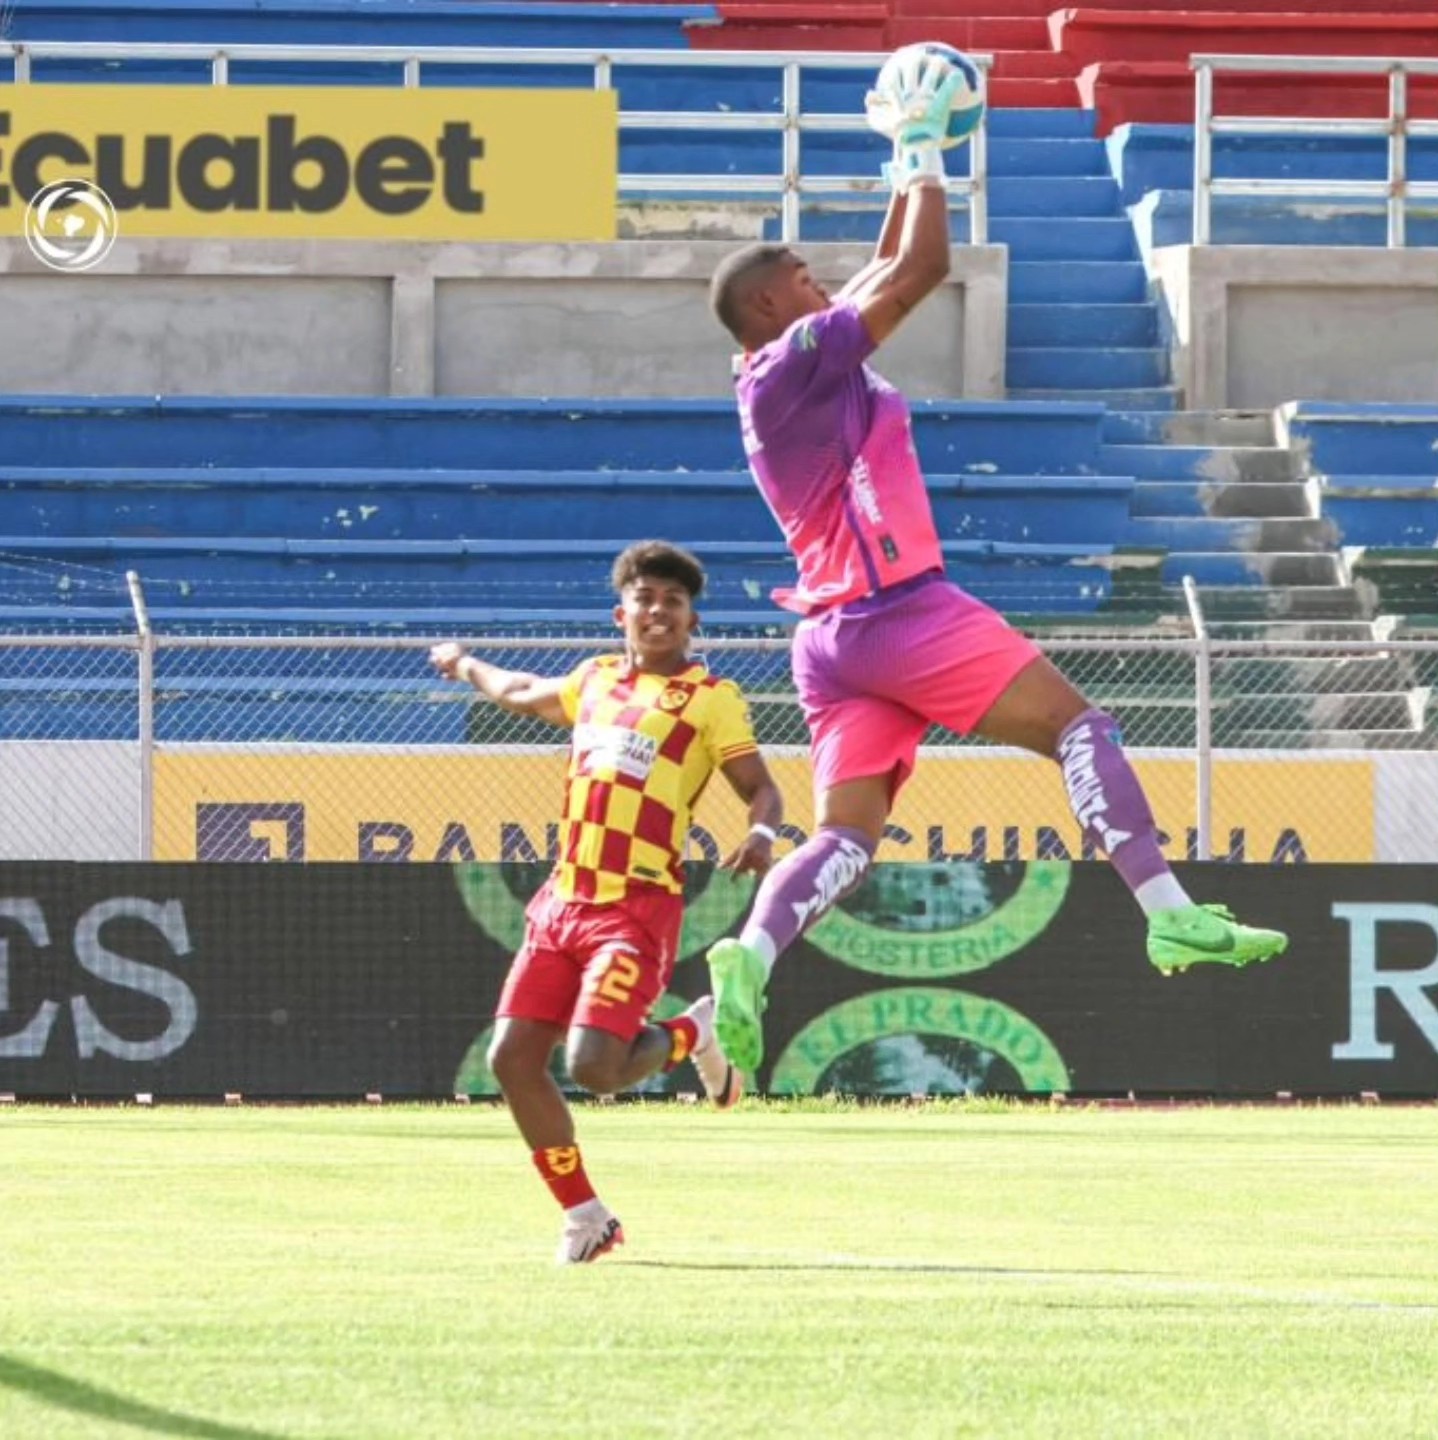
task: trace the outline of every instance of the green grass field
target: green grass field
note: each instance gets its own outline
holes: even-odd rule
[[[597,1265],[559,1270],[550,1263],[559,1220],[501,1109],[476,1107],[0,1109],[0,1437],[191,1436],[217,1440],[390,1437],[799,1437],[1438,1436],[1438,1108],[1104,1110],[967,1104],[866,1108],[811,1103],[717,1114],[676,1105],[585,1108],[580,1129],[592,1178],[626,1224],[628,1246]]]

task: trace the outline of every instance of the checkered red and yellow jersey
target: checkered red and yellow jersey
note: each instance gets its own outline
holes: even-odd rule
[[[604,903],[622,898],[632,884],[656,885],[678,893],[683,889],[682,859],[693,807],[716,767],[757,750],[745,702],[734,682],[717,678],[697,663],[670,677],[632,670],[625,656],[605,656],[582,663],[567,678],[559,698],[574,726],[554,891],[562,899]]]

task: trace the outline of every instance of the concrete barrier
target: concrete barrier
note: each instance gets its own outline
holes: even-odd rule
[[[1293,400],[1438,401],[1438,251],[1295,246],[1173,246],[1156,249],[1150,259],[1174,318],[1174,370],[1191,409],[1268,408]]]
[[[474,246],[343,242],[128,240],[122,235],[101,267],[82,275],[43,268],[20,238],[0,238],[0,308],[6,316],[7,344],[0,351],[0,390],[25,394],[64,394],[714,397],[730,394],[732,344],[709,315],[708,278],[734,241]],[[1007,256],[1002,246],[956,248],[950,281],[884,349],[883,372],[913,398],[999,398],[1003,393]],[[850,242],[799,246],[824,282],[840,282],[865,264],[871,249]]]

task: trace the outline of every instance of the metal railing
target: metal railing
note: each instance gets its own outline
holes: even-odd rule
[[[480,700],[465,687],[438,680],[424,658],[434,635],[156,633],[137,602],[135,634],[0,634],[0,859],[541,860],[554,840],[567,737]],[[1327,641],[1221,640],[1199,633],[1050,637],[1044,651],[1092,703],[1117,717],[1174,859],[1430,860],[1438,850],[1438,638]],[[1070,815],[1057,767],[1036,755],[931,731],[894,814],[885,858],[939,864],[958,859],[1081,858],[1089,853]],[[761,745],[787,796],[786,841],[800,839],[811,821],[807,736],[790,675],[787,636],[725,636],[702,641],[707,662],[744,689]],[[615,649],[596,621],[594,634],[491,636],[473,643],[477,652],[538,674],[564,675],[586,655]],[[724,786],[713,786],[698,814],[695,858],[709,858],[743,816]]]
[[[1401,248],[1405,243],[1407,202],[1411,199],[1438,199],[1438,182],[1416,182],[1409,179],[1408,140],[1416,136],[1438,136],[1438,121],[1414,120],[1409,115],[1408,76],[1438,74],[1438,58],[1194,55],[1190,61],[1196,76],[1193,208],[1193,244],[1211,244],[1212,200],[1217,195],[1378,199],[1386,205],[1388,247]],[[1387,145],[1387,175],[1382,180],[1217,178],[1213,174],[1213,137],[1221,135],[1306,135],[1383,138]],[[1385,119],[1257,117],[1216,117],[1214,113],[1214,76],[1218,73],[1304,74],[1320,79],[1337,75],[1388,76],[1388,115]]]
[[[389,64],[401,67],[404,88],[420,87],[426,69],[468,65],[589,68],[595,89],[614,89],[616,69],[647,66],[682,71],[758,69],[779,72],[781,87],[779,107],[773,111],[619,110],[619,130],[781,134],[781,174],[619,174],[619,196],[690,195],[778,197],[782,240],[798,241],[804,196],[876,194],[883,184],[877,172],[867,175],[805,175],[802,136],[819,133],[869,133],[862,113],[807,113],[802,107],[802,82],[805,72],[843,71],[876,73],[888,55],[862,52],[782,52],[548,48],[234,45],[73,42],[0,43],[0,59],[13,59],[15,83],[33,83],[36,60],[193,61],[209,64],[213,85],[229,85],[231,63]],[[969,208],[971,244],[987,244],[987,116],[965,146],[970,158],[970,174],[948,177],[949,194],[962,198]],[[993,57],[975,54],[969,57],[986,77]]]

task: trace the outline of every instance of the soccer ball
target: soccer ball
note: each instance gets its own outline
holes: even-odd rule
[[[946,62],[961,78],[955,90],[941,148],[953,148],[967,141],[980,125],[985,109],[982,72],[970,58],[955,48],[941,42],[920,42],[896,50],[882,66],[874,90],[900,109],[898,98],[913,91],[935,59]]]

